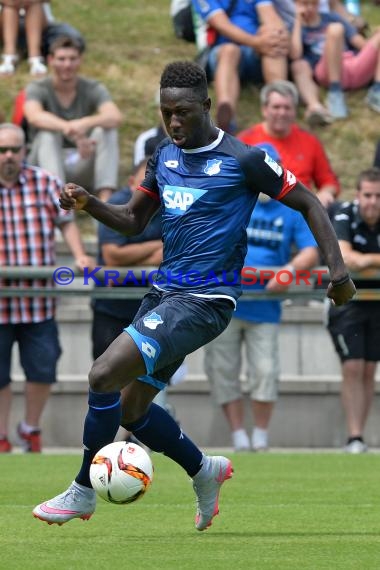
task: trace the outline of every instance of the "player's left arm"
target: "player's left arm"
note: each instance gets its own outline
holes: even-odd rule
[[[356,290],[344,262],[336,235],[325,209],[315,195],[298,181],[295,186],[282,197],[281,201],[286,205],[301,212],[309,226],[319,246],[321,253],[329,268],[331,281],[328,287],[327,294],[338,306],[347,302],[354,296]]]

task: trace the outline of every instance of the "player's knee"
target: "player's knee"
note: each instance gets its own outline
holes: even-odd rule
[[[98,358],[94,363],[90,371],[89,376],[89,381],[90,389],[95,392],[105,393],[114,389],[112,376],[110,368],[104,360],[105,359]]]

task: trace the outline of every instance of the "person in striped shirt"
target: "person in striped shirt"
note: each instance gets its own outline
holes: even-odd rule
[[[0,127],[0,266],[31,266],[38,267],[55,265],[55,227],[59,227],[78,267],[82,269],[92,264],[92,258],[86,256],[78,228],[71,213],[59,208],[59,196],[63,186],[57,177],[38,167],[31,166],[25,163],[25,136],[23,130],[14,124],[2,123]],[[13,343],[18,343],[21,364],[26,377],[25,396],[25,419],[18,425],[17,432],[25,451],[41,452],[40,418],[48,399],[52,385],[56,380],[56,365],[61,352],[55,318],[55,298],[35,295],[20,297],[16,296],[0,298],[0,453],[11,451],[12,446],[8,438],[8,428],[12,397],[11,386],[11,355]],[[32,290],[36,288],[52,287],[53,279],[6,279],[0,278],[0,290],[15,287]]]

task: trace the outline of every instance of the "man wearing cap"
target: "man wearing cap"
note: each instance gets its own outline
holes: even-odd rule
[[[280,369],[279,360],[279,325],[281,318],[281,304],[280,300],[256,301],[251,299],[245,300],[243,295],[237,303],[237,308],[229,325],[223,333],[205,347],[204,367],[210,383],[213,396],[222,409],[230,427],[233,447],[237,451],[248,450],[259,451],[268,449],[268,428],[277,394]],[[248,292],[259,289],[276,292],[284,292],[289,287],[281,282],[291,283],[297,271],[311,268],[319,263],[318,247],[306,223],[301,214],[264,195],[260,194],[247,229],[248,247],[242,278],[243,289]],[[250,438],[246,432],[244,418],[244,400],[241,389],[240,378],[242,360],[241,355],[243,343],[245,347],[247,366],[246,376],[254,427]],[[265,275],[258,275],[256,284],[252,268],[278,266],[285,272],[281,278],[261,279]],[[270,144],[256,145],[268,154],[266,160],[279,161],[278,153]],[[292,258],[292,248],[295,244],[298,253]]]

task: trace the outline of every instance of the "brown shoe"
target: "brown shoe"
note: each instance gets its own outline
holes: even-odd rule
[[[308,124],[311,128],[330,125],[333,121],[333,119],[329,113],[325,108],[321,106],[320,108],[316,108],[306,112],[305,119]]]

